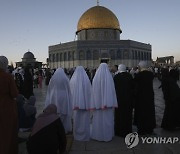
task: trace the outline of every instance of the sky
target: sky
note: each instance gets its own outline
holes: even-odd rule
[[[36,60],[45,63],[48,56],[48,46],[75,40],[75,33],[77,29],[77,24],[82,14],[88,9],[96,5],[97,5],[97,0],[0,0],[0,55],[5,55],[9,60],[9,62],[16,62],[21,60],[25,52],[30,51],[35,55]],[[120,37],[123,41],[128,39],[140,42],[152,44],[152,57],[154,61],[158,57],[169,56],[171,55],[175,57],[175,61],[180,61],[180,0],[99,0],[100,5],[108,8],[116,15],[120,23],[120,27],[122,30]]]

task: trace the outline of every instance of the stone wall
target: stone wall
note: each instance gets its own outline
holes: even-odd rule
[[[148,62],[149,64],[151,61],[151,46],[152,45],[143,43],[130,40],[112,40],[104,41],[100,40],[102,41],[75,41],[67,43],[57,45],[49,47],[49,63],[50,68],[54,68],[61,67],[70,68],[75,67],[79,65],[81,65],[85,67],[93,68],[98,67],[101,61],[101,59],[109,59],[109,65],[121,64],[122,63],[129,67],[133,67],[138,65],[139,61],[144,60]]]

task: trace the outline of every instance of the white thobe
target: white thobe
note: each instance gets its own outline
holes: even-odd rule
[[[75,110],[74,113],[73,117],[74,121],[73,119],[74,124],[73,127],[74,139],[80,141],[89,141],[90,137],[90,111],[86,110]]]
[[[92,125],[91,138],[95,140],[102,141],[111,141],[114,135],[114,109],[110,108],[109,109],[99,110],[95,110],[93,113]]]

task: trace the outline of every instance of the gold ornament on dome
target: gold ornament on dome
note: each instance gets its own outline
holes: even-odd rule
[[[96,6],[89,9],[80,17],[77,28],[77,33],[82,30],[89,29],[96,29],[94,28],[101,29],[105,28],[112,29],[116,29],[120,31],[120,33],[122,32],[120,28],[119,22],[117,18],[114,14],[113,12],[106,8],[101,6]]]

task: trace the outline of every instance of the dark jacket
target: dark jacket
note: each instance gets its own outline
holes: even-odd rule
[[[66,148],[66,144],[67,144],[65,132],[64,128],[60,119],[59,117],[58,119],[53,122],[47,126],[43,128],[38,132],[32,136],[30,136],[28,141],[27,142],[27,149],[29,154],[57,154],[59,150],[59,152],[60,154],[64,152],[65,152]]]

